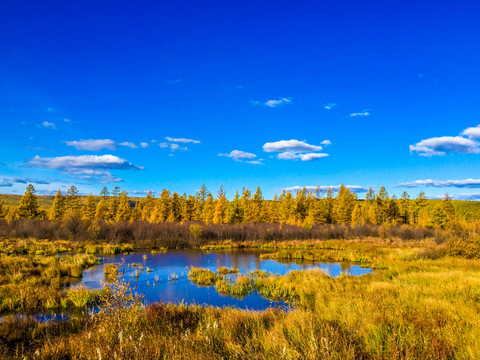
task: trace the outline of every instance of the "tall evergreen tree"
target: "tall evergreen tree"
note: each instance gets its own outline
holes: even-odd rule
[[[65,212],[65,202],[62,194],[60,190],[58,190],[55,196],[51,207],[49,211],[49,219],[52,220],[58,220],[62,218]]]
[[[109,207],[106,201],[107,200],[102,199],[101,198],[96,207],[95,218],[97,220],[107,220],[110,218],[109,213]]]
[[[410,213],[410,198],[409,194],[405,191],[404,190],[399,201],[399,215],[401,219],[403,224],[407,224],[409,223],[411,214]]]
[[[264,221],[264,217],[262,209],[262,202],[264,201],[262,192],[260,188],[260,186],[258,186],[255,193],[254,194],[251,203],[251,214],[253,222],[260,222]]]
[[[218,195],[217,200],[215,207],[213,222],[215,224],[224,224],[229,221],[228,220],[228,205],[226,195],[222,185],[221,185],[218,191]]]
[[[82,217],[83,219],[88,221],[92,221],[95,219],[97,204],[93,195],[91,193],[86,199],[83,208],[83,213]]]
[[[214,217],[215,209],[214,199],[211,193],[209,193],[206,200],[204,207],[202,219],[207,225],[213,222]]]
[[[170,214],[171,204],[171,194],[169,190],[163,189],[160,196],[156,201],[156,204],[154,212],[154,221],[162,223],[166,221],[168,218]]]
[[[81,209],[81,205],[80,198],[78,194],[79,192],[77,188],[73,185],[71,185],[71,186],[67,191],[67,193],[65,201],[66,206],[66,210],[68,213],[72,213],[79,214]]]
[[[131,217],[132,213],[132,209],[130,205],[130,202],[127,195],[126,191],[125,190],[121,193],[121,197],[119,203],[118,209],[115,220],[118,222],[125,221],[129,221]]]
[[[347,224],[351,222],[353,210],[357,201],[357,197],[355,193],[352,192],[346,187],[342,183],[335,199],[335,222],[343,224]]]
[[[38,200],[36,194],[36,192],[32,184],[28,184],[25,194],[22,197],[17,208],[16,214],[19,219],[36,219],[40,214],[40,208],[38,204]]]
[[[236,190],[235,195],[233,199],[230,203],[228,209],[228,222],[234,224],[239,224],[243,222],[243,209],[240,202],[240,198],[238,192],[238,190]]]

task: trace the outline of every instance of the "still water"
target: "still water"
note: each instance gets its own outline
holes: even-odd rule
[[[191,266],[205,268],[216,272],[218,267],[238,268],[241,274],[247,274],[251,271],[260,270],[282,275],[294,270],[303,270],[315,268],[319,268],[329,275],[335,277],[341,274],[360,275],[371,273],[370,269],[362,268],[356,265],[341,263],[324,263],[320,262],[288,263],[260,259],[261,251],[253,250],[242,250],[211,252],[210,253],[192,250],[178,250],[162,254],[138,253],[127,255],[109,256],[101,257],[101,264],[84,271],[81,283],[90,289],[100,289],[105,276],[104,271],[105,264],[114,263],[118,265],[120,272],[124,272],[123,277],[124,281],[130,281],[136,292],[142,295],[147,303],[158,302],[184,303],[188,304],[211,305],[221,307],[229,306],[243,309],[258,310],[263,310],[270,307],[282,307],[287,304],[280,302],[273,302],[255,293],[249,295],[240,299],[230,296],[221,295],[217,293],[214,286],[204,287],[194,284],[187,278]],[[143,271],[137,267],[130,267],[132,263],[143,265]]]

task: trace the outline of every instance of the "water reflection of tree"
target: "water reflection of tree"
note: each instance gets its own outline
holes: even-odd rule
[[[340,263],[340,264],[342,271],[342,272],[346,273],[350,273],[350,271],[352,268],[353,264],[349,263]]]

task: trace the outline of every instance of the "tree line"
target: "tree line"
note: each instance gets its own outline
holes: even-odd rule
[[[248,188],[244,188],[240,194],[237,190],[230,201],[221,185],[215,197],[204,184],[194,195],[173,193],[165,189],[156,198],[151,191],[143,198],[134,201],[128,197],[128,193],[115,186],[110,193],[105,186],[98,196],[80,196],[76,187],[72,185],[65,194],[57,192],[50,208],[46,209],[39,206],[35,188],[30,183],[17,206],[4,207],[0,196],[0,218],[5,218],[7,221],[29,219],[64,220],[68,218],[76,218],[90,222],[95,221],[118,222],[129,221],[143,221],[153,223],[200,222],[212,224],[280,223],[301,226],[307,230],[316,224],[346,224],[397,225],[406,224],[427,227],[445,228],[458,221],[453,202],[448,195],[432,209],[427,209],[428,199],[422,191],[413,199],[404,191],[399,199],[394,195],[390,196],[383,185],[377,193],[370,189],[364,199],[359,199],[357,195],[342,184],[336,194],[331,188],[324,192],[318,188],[314,191],[309,191],[305,188],[293,194],[285,190],[271,200],[265,200],[259,186],[253,194]]]

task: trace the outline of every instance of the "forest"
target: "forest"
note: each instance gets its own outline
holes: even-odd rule
[[[230,201],[221,185],[215,197],[204,184],[194,195],[173,193],[165,189],[156,198],[151,190],[144,198],[132,198],[117,186],[110,193],[106,187],[102,189],[99,196],[90,195],[84,196],[78,194],[78,190],[73,184],[64,195],[59,190],[52,200],[40,197],[41,205],[33,185],[29,184],[22,198],[6,195],[9,204],[0,197],[0,217],[8,221],[19,220],[63,220],[73,217],[89,222],[100,221],[115,223],[126,221],[142,221],[152,223],[200,222],[206,224],[230,224],[275,223],[301,226],[307,230],[316,224],[331,224],[410,225],[428,228],[445,228],[455,226],[465,226],[480,219],[480,203],[472,201],[464,201],[452,200],[447,193],[443,200],[429,200],[422,191],[414,198],[404,191],[398,199],[395,195],[390,196],[383,186],[376,193],[370,188],[363,200],[343,185],[336,194],[330,189],[326,191],[308,191],[304,189],[293,194],[284,190],[280,195],[276,195],[270,200],[265,200],[259,186],[253,194],[248,188],[243,188],[241,194],[237,191]]]

